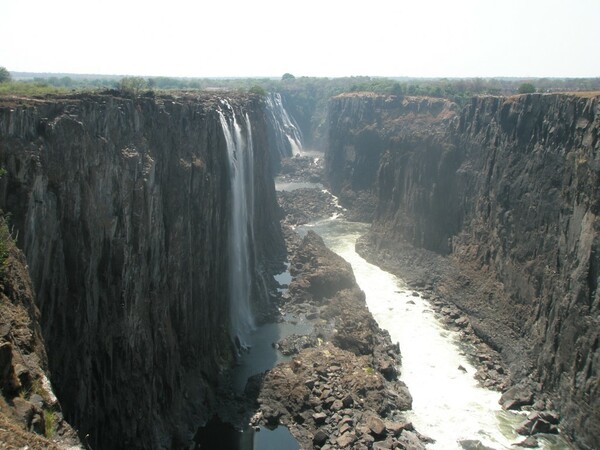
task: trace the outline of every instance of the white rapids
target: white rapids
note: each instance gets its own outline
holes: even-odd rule
[[[402,355],[402,379],[407,385],[413,397],[413,409],[408,416],[419,432],[436,440],[427,448],[447,450],[469,448],[507,449],[524,438],[516,434],[514,429],[524,417],[503,411],[498,404],[500,393],[479,386],[473,376],[476,370],[461,350],[458,333],[447,331],[434,315],[428,300],[412,295],[402,280],[369,263],[355,252],[355,241],[368,230],[368,225],[348,222],[342,219],[332,218],[302,227],[299,232],[309,227],[321,235],[328,247],[351,263],[359,286],[365,291],[368,307],[379,325],[390,333],[393,342],[399,342]],[[542,449],[568,449],[560,437],[538,437]],[[460,370],[459,366],[463,367],[467,372]]]

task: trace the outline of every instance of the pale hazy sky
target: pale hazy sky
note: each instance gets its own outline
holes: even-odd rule
[[[541,77],[600,77],[600,0],[369,0],[365,1],[317,0],[196,0],[143,1],[115,0],[0,0],[0,66],[16,71],[203,77],[214,76],[280,76],[287,71],[299,76],[370,76],[481,77],[500,76]]]

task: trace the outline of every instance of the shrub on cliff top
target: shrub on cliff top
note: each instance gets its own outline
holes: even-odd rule
[[[148,88],[148,84],[147,80],[141,77],[133,76],[129,76],[121,79],[119,83],[119,88],[123,93],[138,96],[141,92],[141,91]]]
[[[518,90],[518,94],[526,94],[535,93],[536,90],[534,85],[530,83],[523,83],[519,86]]]
[[[4,67],[0,66],[0,83],[2,83],[7,82],[11,80],[11,76],[8,70]]]

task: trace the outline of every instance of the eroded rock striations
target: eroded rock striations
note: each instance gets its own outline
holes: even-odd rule
[[[377,199],[369,247],[392,256],[399,241],[447,256],[454,269],[430,273],[434,282],[441,281],[442,290],[470,319],[476,332],[503,355],[513,369],[513,383],[529,377],[540,384],[542,390],[552,394],[563,419],[561,428],[582,448],[600,448],[600,346],[600,218],[600,99],[593,95],[539,95],[475,98],[464,108],[440,99],[404,98],[357,94],[339,96],[331,101],[329,119],[331,142],[327,168],[333,189],[349,207],[361,195]]]
[[[187,443],[194,428],[210,417],[214,386],[219,371],[232,361],[235,351],[229,331],[227,236],[231,198],[230,171],[224,134],[217,110],[236,115],[243,128],[248,114],[254,143],[254,240],[250,250],[253,278],[253,297],[257,303],[267,302],[267,263],[284,250],[276,212],[275,195],[268,162],[264,106],[256,97],[235,96],[229,99],[230,109],[215,95],[196,96],[123,98],[111,93],[36,100],[3,100],[0,106],[0,164],[8,171],[0,183],[0,207],[11,214],[20,245],[25,252],[37,296],[53,381],[67,416],[94,448],[144,448],[171,447]]]

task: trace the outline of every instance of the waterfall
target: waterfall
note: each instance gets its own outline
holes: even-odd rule
[[[303,142],[302,134],[296,122],[293,117],[289,115],[283,105],[281,94],[277,93],[269,93],[266,98],[267,112],[267,117],[270,125],[269,136],[270,143],[272,148],[276,149],[280,158],[290,157],[301,153]]]
[[[250,120],[246,113],[243,118],[245,127],[245,137],[242,129],[237,120],[235,112],[226,100],[222,100],[222,104],[226,111],[218,109],[221,124],[226,142],[229,164],[231,189],[229,243],[228,253],[229,269],[230,334],[238,348],[247,346],[249,333],[254,329],[254,322],[251,307],[250,298],[252,290],[252,246],[254,242],[253,215],[254,207],[254,167],[252,134]]]

